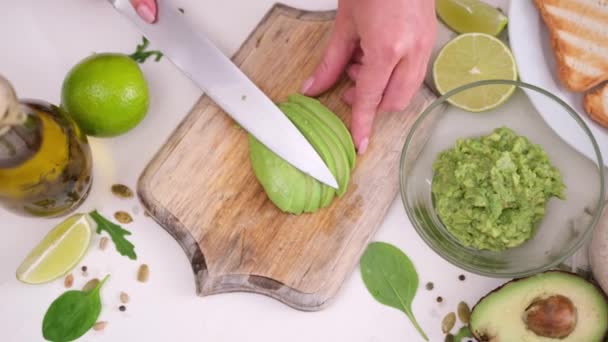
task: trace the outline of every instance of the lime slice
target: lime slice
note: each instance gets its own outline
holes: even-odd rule
[[[467,33],[459,36],[447,43],[439,53],[433,65],[433,73],[434,81],[438,91],[443,94],[455,88],[472,82],[484,80],[517,80],[517,68],[512,53],[506,45],[495,37],[486,34],[476,33]],[[509,85],[490,85],[471,88],[447,99],[451,104],[471,112],[480,112],[494,108],[505,102],[512,94],[516,87]]]
[[[68,218],[52,229],[36,247],[29,254],[17,270],[17,279],[24,283],[33,284],[38,284],[48,282],[62,276],[74,268],[86,253],[89,246],[92,234],[91,225],[86,215],[82,214],[77,214]]]
[[[501,33],[508,21],[507,17],[499,10],[485,3],[478,0],[436,0],[436,11],[439,16],[450,28],[459,33],[484,33],[496,36]]]

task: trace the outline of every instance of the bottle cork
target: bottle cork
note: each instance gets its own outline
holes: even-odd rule
[[[9,130],[11,126],[16,125],[23,124],[27,118],[26,114],[21,110],[20,105],[13,87],[7,79],[0,75],[0,136]]]

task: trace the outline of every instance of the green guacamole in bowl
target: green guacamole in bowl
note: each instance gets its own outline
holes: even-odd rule
[[[483,276],[513,278],[524,277],[557,267],[583,246],[589,238],[600,218],[605,199],[604,162],[597,142],[580,116],[559,98],[536,86],[517,81],[499,80],[487,80],[465,85],[448,92],[435,100],[424,109],[407,134],[401,155],[399,179],[403,206],[413,228],[428,247],[445,260],[460,268]],[[476,92],[492,92],[496,85],[512,85],[518,87],[512,97],[501,106],[479,113],[472,113],[451,105],[449,99],[477,87]],[[569,127],[569,132],[585,134],[586,140],[580,142],[595,152],[595,159],[581,154],[559,136],[537,111],[550,111],[551,117]],[[527,98],[528,93],[538,94],[556,105],[538,109]]]
[[[553,197],[564,199],[564,184],[559,170],[554,167],[542,147],[531,143],[527,138],[518,135],[512,130],[506,127],[496,128],[490,135],[458,140],[454,147],[440,153],[433,165],[432,195],[437,214],[448,230],[459,242],[468,247],[496,251],[500,251],[520,245],[532,237],[537,225],[543,219],[547,202]]]

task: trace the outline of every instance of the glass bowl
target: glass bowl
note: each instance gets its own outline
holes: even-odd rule
[[[556,266],[576,252],[588,238],[599,219],[604,197],[604,178],[602,157],[595,139],[583,121],[572,108],[555,96],[538,87],[517,81],[492,80],[471,83],[452,90],[434,101],[417,119],[408,135],[401,155],[400,170],[401,197],[408,216],[417,232],[434,251],[450,263],[476,274],[493,277],[521,277],[541,272]],[[486,135],[502,125],[511,128],[519,135],[527,137],[532,143],[542,146],[549,156],[551,163],[560,170],[565,186],[565,200],[553,198],[548,202],[544,219],[536,228],[533,236],[522,245],[499,252],[473,249],[460,244],[443,225],[434,208],[431,191],[433,174],[432,165],[440,152],[455,145],[456,139]],[[525,92],[537,92],[558,103],[560,111],[551,113],[554,120],[565,120],[571,129],[584,131],[587,147],[595,151],[595,158],[589,159],[580,154],[558,136],[545,122],[526,98]],[[479,113],[467,112],[449,104],[451,97],[473,88],[497,86],[515,86],[515,92],[505,103],[494,109]]]

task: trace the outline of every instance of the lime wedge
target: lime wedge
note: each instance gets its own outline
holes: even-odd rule
[[[459,33],[484,33],[496,36],[501,33],[508,21],[507,17],[499,10],[485,3],[478,0],[436,0],[436,11],[440,18],[453,30]]]
[[[443,94],[455,88],[472,82],[484,80],[517,80],[517,67],[511,51],[503,42],[490,35],[478,33],[467,33],[459,36],[447,43],[439,53],[433,65],[433,75],[435,84],[438,91]],[[470,89],[448,98],[448,102],[460,108],[473,112],[480,112],[494,108],[505,102],[512,94],[516,87],[509,85],[488,85]]]
[[[82,214],[76,214],[66,219],[50,231],[44,238],[30,253],[21,264],[17,270],[17,279],[24,283],[33,284],[38,284],[48,282],[62,276],[74,268],[86,253],[89,246],[92,234],[91,225],[86,215]]]

